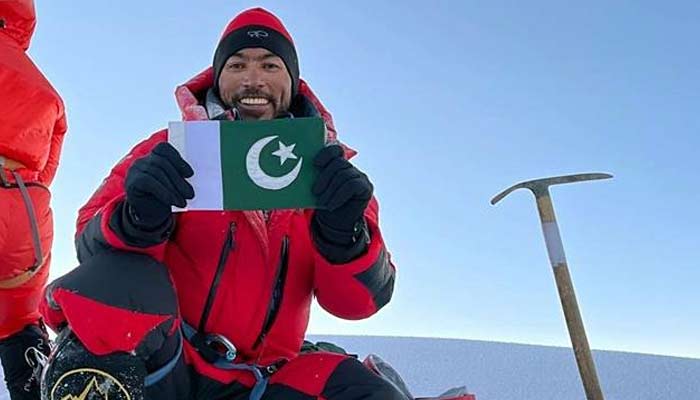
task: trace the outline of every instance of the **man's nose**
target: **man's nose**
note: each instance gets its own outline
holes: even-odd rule
[[[243,84],[247,87],[252,87],[259,88],[264,86],[264,81],[260,72],[257,68],[249,68],[245,73]]]

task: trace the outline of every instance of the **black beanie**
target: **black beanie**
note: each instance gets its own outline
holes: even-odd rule
[[[254,8],[243,12],[233,19],[226,28],[216,49],[213,62],[214,78],[214,88],[217,94],[219,93],[218,81],[222,70],[228,58],[243,49],[257,47],[266,49],[278,56],[283,60],[292,81],[292,98],[297,94],[299,83],[299,70],[297,54],[291,37],[278,18],[264,9]]]

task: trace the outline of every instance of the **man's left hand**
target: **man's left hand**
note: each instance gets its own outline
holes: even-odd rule
[[[373,193],[373,186],[366,175],[359,170],[344,158],[344,149],[339,145],[330,145],[321,150],[315,158],[314,163],[320,172],[312,189],[313,194],[317,196],[319,208],[315,212],[314,216],[317,229],[323,238],[337,246],[351,246],[356,240],[361,231],[365,229],[363,215]]]

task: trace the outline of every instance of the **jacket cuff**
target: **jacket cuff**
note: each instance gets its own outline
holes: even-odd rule
[[[154,228],[146,228],[140,227],[135,223],[133,211],[126,201],[122,201],[116,205],[109,222],[109,227],[126,245],[139,248],[145,248],[160,244],[166,241],[170,236],[174,227],[174,218],[170,215],[163,224]]]

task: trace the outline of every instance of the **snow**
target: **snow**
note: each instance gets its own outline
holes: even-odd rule
[[[464,340],[382,337],[332,336],[314,336],[312,340],[324,340],[333,342],[363,357],[368,353],[376,353],[392,365],[400,373],[415,396],[436,395],[451,387],[463,385],[480,400],[562,400],[585,399],[572,349],[562,348]],[[672,357],[603,351],[594,351],[597,370],[606,400],[696,400],[700,399],[700,360]]]
[[[7,392],[5,384],[3,372],[2,367],[0,367],[0,400],[9,400],[9,395]]]
[[[569,400],[585,398],[571,349],[540,346],[451,339],[409,338],[358,336],[336,336],[314,335],[309,338],[315,341],[331,341],[362,357],[369,353],[377,354],[390,363],[403,377],[415,396],[437,395],[451,387],[464,385],[481,400]],[[696,359],[604,351],[594,351],[594,357],[606,400],[700,400],[700,359]],[[0,384],[0,400],[10,400],[6,390]]]

